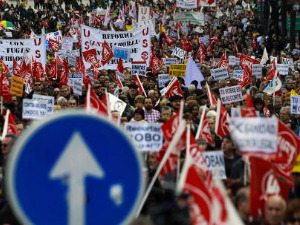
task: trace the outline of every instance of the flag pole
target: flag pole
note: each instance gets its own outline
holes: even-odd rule
[[[162,160],[159,165],[149,185],[137,210],[136,217],[136,218],[139,216],[142,209],[146,201],[159,174],[162,168],[166,162],[170,155],[172,151],[175,147],[182,134],[184,131],[185,125],[184,121],[180,121],[180,123],[174,136],[167,150],[164,155]]]

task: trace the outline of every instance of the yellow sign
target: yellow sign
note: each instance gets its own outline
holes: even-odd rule
[[[171,64],[169,70],[169,76],[174,77],[185,77],[186,75],[186,64]]]
[[[11,94],[12,94],[22,97],[23,95],[23,89],[24,81],[23,79],[19,77],[13,76],[12,79],[11,90]]]
[[[293,96],[297,96],[299,94],[293,90],[291,90],[291,95]]]

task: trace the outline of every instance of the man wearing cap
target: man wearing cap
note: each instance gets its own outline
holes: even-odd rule
[[[137,92],[138,86],[135,84],[130,84],[128,85],[129,89],[127,93],[127,97],[130,105],[133,106],[134,106],[134,100],[137,95],[138,95],[138,90]]]

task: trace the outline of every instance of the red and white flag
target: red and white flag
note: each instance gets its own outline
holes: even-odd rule
[[[257,117],[256,111],[253,103],[251,95],[247,93],[246,104],[246,108],[242,108],[240,109],[241,115],[241,117]]]
[[[97,57],[96,49],[92,49],[85,51],[82,53],[84,58],[86,62],[90,63],[92,68],[100,68],[101,66],[100,61]]]
[[[211,90],[209,85],[207,84],[209,83],[206,83],[207,91],[208,99],[209,97],[210,106],[217,105],[217,101],[214,96]]]
[[[256,51],[257,49],[257,48],[254,37],[252,37],[251,43],[251,47],[255,49]]]
[[[11,95],[9,82],[5,76],[3,75],[1,75],[0,78],[0,96],[3,97],[4,100],[8,103],[10,103],[12,101],[12,97]]]
[[[2,74],[1,75],[7,76],[5,75],[9,74],[9,70],[7,66],[2,60],[0,57],[0,64],[2,64]]]
[[[288,196],[289,190],[289,184],[282,179],[278,178],[278,174],[275,169],[271,163],[265,160],[260,157],[251,156],[249,159],[251,165],[250,192],[250,207],[249,214],[252,216],[257,216],[265,214],[263,211],[265,202],[270,196],[275,195],[279,195],[286,200]]]
[[[220,100],[221,99],[218,99],[217,110],[216,123],[215,128],[215,132],[219,137],[223,137],[225,135],[230,134],[229,127],[229,123],[230,117],[226,110],[222,104]]]
[[[108,118],[112,118],[108,115],[110,115],[110,109],[108,105],[108,101],[107,97],[106,92],[103,95],[101,101],[91,87],[92,86],[88,85],[88,89],[85,104],[85,108],[88,112],[92,112],[94,111],[99,112],[97,113],[110,117]]]
[[[207,142],[211,144],[213,144],[212,136],[211,135],[210,128],[208,124],[208,121],[206,115],[207,114],[206,107],[205,107],[202,112],[202,113],[200,121],[198,128],[197,133],[195,138],[197,139],[201,138]]]
[[[2,139],[8,134],[14,134],[18,136],[19,134],[19,132],[17,128],[14,120],[9,110],[7,108],[6,114],[3,130],[2,135]]]
[[[212,56],[212,47],[210,42],[209,41],[208,46],[206,50],[206,55],[210,56],[211,54]]]
[[[243,73],[238,82],[238,85],[241,85],[243,87],[249,84],[251,84],[251,77],[252,71],[246,66]]]
[[[243,70],[244,68],[244,71],[247,66],[250,72],[251,70],[252,72],[252,64],[259,64],[261,63],[257,60],[253,59],[250,57],[246,55],[242,54],[240,56],[240,64]]]
[[[215,43],[219,42],[218,41],[218,35],[213,36],[215,37],[209,38],[209,41],[212,43],[216,42]]]
[[[60,77],[59,84],[59,88],[60,88],[64,85],[68,86],[68,72],[69,74],[68,64],[66,60],[66,58],[63,62],[63,67],[61,68]]]
[[[237,46],[234,40],[234,55],[237,57],[239,51]]]
[[[219,63],[218,64],[218,68],[222,68],[224,67],[228,69],[228,72],[230,72],[230,69],[227,56],[226,57],[226,52],[225,52],[220,59]]]
[[[53,52],[58,52],[59,50],[59,42],[55,40],[50,38],[49,41],[49,50]]]
[[[162,61],[158,59],[156,55],[152,52],[151,51],[150,58],[150,63],[149,68],[151,68],[152,69],[154,74],[157,74],[158,71],[161,65],[162,66],[164,65]]]
[[[139,95],[143,95],[144,94],[147,98],[147,96],[144,89],[142,84],[140,80],[138,75],[134,75],[135,79],[134,81],[135,83],[138,87],[138,89]]]
[[[111,60],[114,56],[114,54],[112,50],[106,41],[104,39],[104,43],[102,45],[102,49],[101,56],[102,54],[101,62],[102,66],[103,66]]]
[[[174,95],[181,95],[183,98],[183,93],[181,89],[180,84],[177,78],[175,77],[174,77],[166,88],[163,94],[161,95],[164,95],[168,97],[169,98]]]

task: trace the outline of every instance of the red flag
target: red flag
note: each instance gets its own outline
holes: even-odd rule
[[[237,46],[234,40],[234,55],[237,57],[239,51]]]
[[[49,27],[48,22],[48,20],[44,20],[42,23],[45,27]]]
[[[245,69],[247,66],[250,71],[252,70],[252,64],[259,64],[261,63],[257,60],[253,59],[250,57],[243,54],[241,54],[240,57],[240,62],[242,69]]]
[[[283,199],[287,199],[289,187],[288,183],[278,178],[278,175],[272,164],[262,158],[251,156],[249,159],[251,164],[250,199],[250,208],[249,215],[254,216],[263,215],[264,204],[268,197],[275,195],[280,195]]]
[[[56,62],[52,62],[51,60],[51,63],[46,65],[46,74],[47,74],[49,78],[53,78],[57,79],[57,69]]]
[[[123,62],[121,58],[120,57],[118,63],[117,67],[117,71],[121,73],[125,73],[124,72]]]
[[[88,74],[86,70],[83,62],[82,57],[79,57],[78,61],[76,63],[76,72],[80,72],[83,73],[83,84],[84,84],[88,85],[89,83],[91,86],[92,83]]]
[[[59,83],[59,87],[60,89],[63,85],[67,85],[68,87],[68,72],[69,74],[68,64],[66,60],[64,60],[63,63],[63,67],[61,69],[60,79]]]
[[[173,78],[172,80],[166,89],[165,93],[163,94],[169,98],[174,95],[181,95],[183,98],[183,93],[181,89],[180,84],[177,78]]]
[[[253,48],[256,50],[257,50],[257,48],[254,37],[252,37],[251,46]]]
[[[152,52],[151,51],[150,62],[149,68],[151,68],[152,69],[154,74],[158,74],[157,73],[159,69],[159,67],[164,65],[162,61],[158,59],[154,53]]]
[[[86,98],[85,104],[85,108],[88,111],[94,110],[101,114],[103,114],[107,116],[109,116],[108,105],[106,93],[104,94],[103,95],[101,101],[91,87],[89,84],[88,88],[88,92]]]
[[[219,63],[218,64],[218,68],[227,67],[228,71],[228,74],[230,72],[230,68],[228,63],[228,59],[226,55],[226,52],[225,52],[220,59]]]
[[[222,137],[227,134],[230,134],[229,127],[229,123],[230,117],[226,110],[222,104],[220,100],[221,99],[218,99],[217,110],[216,122],[215,129],[215,133],[220,137]]]
[[[203,64],[205,63],[204,59],[205,49],[203,44],[201,41],[199,48],[197,52],[197,57],[198,55],[200,59],[200,63]]]
[[[9,82],[5,76],[3,75],[1,75],[0,78],[0,96],[2,96],[4,100],[8,103],[10,103],[12,99],[11,95]]]
[[[169,46],[175,43],[175,39],[174,39],[170,36],[166,34],[165,35],[165,41],[168,46]]]
[[[50,38],[49,41],[49,50],[53,52],[58,52],[59,50],[59,42],[55,40]]]
[[[268,117],[272,116],[271,115],[271,114],[267,106],[265,104],[263,111],[264,111],[264,115]]]
[[[21,77],[21,70],[20,66],[17,62],[13,56],[13,75],[19,77]]]
[[[180,22],[176,22],[175,26],[175,30],[183,29],[182,28],[182,21],[178,21]]]
[[[207,142],[211,144],[213,144],[212,136],[211,135],[210,128],[208,124],[207,115],[206,117],[207,112],[205,108],[202,112],[202,113],[196,136],[196,139],[201,138]]]
[[[216,0],[208,0],[208,4],[210,5],[216,2],[214,1]]]
[[[271,69],[268,76],[266,80],[268,81],[273,80],[275,76],[279,74],[278,73],[276,66],[276,64],[274,58],[271,65]],[[276,73],[277,71],[277,74]]]
[[[209,41],[212,43],[216,42],[215,43],[219,42],[218,41],[218,35],[213,36],[215,37],[209,38]]]
[[[206,55],[210,56],[212,53],[212,47],[210,42],[209,41],[208,46],[206,50]]]
[[[180,47],[184,50],[188,52],[192,51],[192,47],[191,44],[187,38],[188,37],[185,37],[181,39],[180,43]]]
[[[86,62],[90,63],[91,65],[91,67],[98,68],[100,68],[101,67],[99,59],[97,59],[97,56],[96,49],[91,49],[83,52],[83,56]]]
[[[248,67],[245,67],[244,71],[238,82],[238,85],[241,85],[243,87],[249,84],[251,84],[251,72],[252,74],[251,69],[250,71]]]
[[[247,94],[246,105],[247,108],[242,108],[240,109],[241,115],[241,117],[257,117],[257,116],[253,102],[251,97],[250,94]]]
[[[102,45],[102,49],[101,56],[102,54],[101,63],[103,66],[111,60],[114,56],[112,49],[110,47],[106,41],[104,39],[104,43]]]
[[[95,15],[93,13],[92,18],[92,23],[97,24],[95,25],[100,25],[101,23],[101,19]]]
[[[44,69],[42,65],[42,63],[38,62],[33,62],[32,74],[35,79],[39,81],[40,79],[41,78],[45,76]]]
[[[206,83],[207,90],[207,94],[210,102],[210,106],[217,105],[217,101],[214,96],[212,92],[211,93],[210,85],[209,87],[208,83]]]
[[[135,79],[134,81],[135,83],[138,87],[139,95],[143,95],[143,93],[146,97],[146,94],[144,90],[143,86],[138,76],[139,75],[134,75]]]
[[[2,70],[2,75],[7,76],[5,75],[9,74],[9,70],[7,66],[2,60],[0,57],[0,64],[2,64],[2,68],[3,72]]]
[[[12,113],[8,113],[8,119],[7,130],[7,134],[14,134],[18,136],[19,134],[19,132],[17,128],[14,120],[12,115],[10,114]]]

